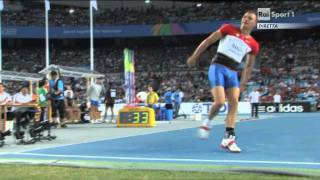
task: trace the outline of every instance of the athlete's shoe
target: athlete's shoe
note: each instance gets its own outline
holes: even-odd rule
[[[240,153],[242,151],[237,145],[235,140],[236,138],[236,137],[231,135],[227,138],[223,138],[221,143],[221,147],[227,149],[231,152],[236,153]]]
[[[208,138],[210,134],[210,128],[208,126],[202,125],[204,126],[200,126],[198,130],[198,135],[200,139],[208,139]]]

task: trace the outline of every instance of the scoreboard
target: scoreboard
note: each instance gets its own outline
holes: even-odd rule
[[[154,127],[155,125],[155,114],[154,109],[147,107],[125,107],[120,110],[119,111],[117,121],[117,127]]]

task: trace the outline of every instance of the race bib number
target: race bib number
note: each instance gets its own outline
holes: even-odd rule
[[[115,89],[111,89],[110,92],[111,92],[111,96],[112,98],[116,98],[116,90]]]
[[[220,40],[217,52],[221,53],[229,57],[239,63],[241,63],[241,62],[245,55],[251,51],[251,48],[241,39],[234,36],[228,35],[225,36],[225,37]]]

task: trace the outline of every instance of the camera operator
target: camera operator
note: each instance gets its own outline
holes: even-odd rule
[[[56,71],[53,71],[50,73],[51,79],[49,82],[49,98],[51,99],[52,109],[52,117],[55,123],[61,124],[60,125],[61,128],[66,128],[65,115],[65,111],[64,92],[64,84],[61,78]],[[59,113],[60,120],[58,117],[58,111]]]

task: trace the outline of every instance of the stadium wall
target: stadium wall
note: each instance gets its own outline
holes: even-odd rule
[[[280,113],[293,113],[310,112],[315,111],[314,107],[312,103],[306,102],[285,102],[280,104]],[[209,109],[212,103],[213,102],[202,102],[198,103],[192,102],[185,102],[187,103],[182,103],[180,109],[180,114],[185,114],[189,115],[197,113],[200,113],[204,115],[208,115]],[[238,113],[241,114],[251,114],[251,106],[249,102],[239,102],[238,109]],[[274,113],[276,109],[273,103],[261,103],[259,106],[259,112],[263,112]],[[227,103],[220,109],[219,114],[222,115],[227,114],[228,109],[228,105]],[[122,104],[115,104],[114,111],[117,116],[118,112],[118,111],[126,104],[120,103]],[[104,115],[105,108],[104,104],[100,104],[102,105],[98,108]],[[161,107],[164,107],[164,103],[158,105]],[[107,113],[110,115],[110,112]]]

